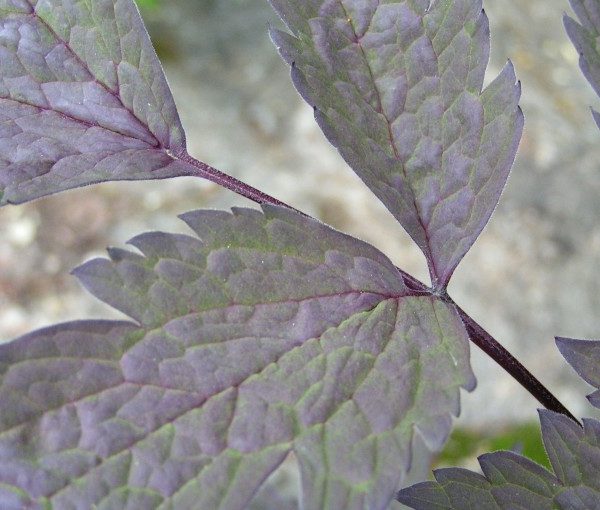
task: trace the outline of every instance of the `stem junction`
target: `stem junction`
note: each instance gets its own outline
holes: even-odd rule
[[[547,409],[564,415],[578,423],[580,423],[565,406],[530,372],[505,348],[459,306],[445,293],[439,297],[455,307],[464,324],[471,341],[488,355],[509,374],[541,404]],[[289,208],[304,216],[309,215],[239,180],[195,159],[185,152],[181,152],[173,157],[195,168],[193,175],[207,179],[259,204],[268,204]],[[427,294],[433,294],[433,290],[411,275],[398,268],[407,287],[417,292]]]

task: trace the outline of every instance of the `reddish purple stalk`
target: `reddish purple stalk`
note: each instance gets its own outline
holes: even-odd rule
[[[547,409],[564,415],[578,423],[580,423],[561,402],[530,372],[506,349],[473,319],[447,295],[439,296],[455,307],[461,318],[469,335],[470,340],[488,355],[509,374],[540,403]],[[207,179],[259,204],[267,204],[285,207],[293,210],[305,216],[308,215],[265,193],[241,181],[197,160],[186,153],[182,153],[175,156],[180,160],[189,164],[197,169],[195,175]],[[406,284],[412,291],[432,293],[433,291],[417,279],[398,268]]]

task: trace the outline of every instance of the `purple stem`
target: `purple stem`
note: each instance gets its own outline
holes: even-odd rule
[[[176,158],[194,167],[195,171],[188,173],[191,175],[203,178],[222,186],[246,198],[259,204],[268,204],[280,206],[293,210],[304,216],[309,216],[304,213],[249,185],[231,176],[224,173],[217,169],[197,160],[184,151],[175,155]]]
[[[447,302],[453,305],[459,314],[469,335],[470,340],[497,363],[547,409],[564,415],[581,425],[580,423],[548,389],[504,347],[483,328],[446,294],[442,298]],[[427,288],[427,286],[411,275],[398,268],[402,275],[406,285],[412,290],[419,291]]]
[[[485,330],[448,296],[448,294],[438,296],[454,306],[462,319],[471,341],[487,354],[547,409],[565,415],[577,423],[580,423],[553,394],[506,349]],[[253,201],[259,204],[268,204],[280,206],[296,211],[304,216],[308,215],[265,193],[214,168],[195,159],[185,152],[177,155],[178,159],[191,165],[197,170],[193,175],[205,178]],[[431,294],[432,290],[420,281],[409,274],[398,268],[408,288],[417,292]]]
[[[495,361],[532,395],[547,409],[564,415],[570,418],[581,426],[581,424],[549,390],[533,375],[506,349],[473,319],[459,306],[451,300],[462,319],[471,340],[475,344]]]

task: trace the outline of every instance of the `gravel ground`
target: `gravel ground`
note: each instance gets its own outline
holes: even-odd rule
[[[549,386],[577,414],[592,414],[581,392],[586,390],[561,359],[553,344],[553,335],[587,338],[600,337],[600,276],[595,269],[600,263],[600,172],[600,132],[594,126],[587,106],[600,103],[577,68],[577,56],[562,28],[561,14],[568,9],[567,0],[488,0],[485,5],[492,27],[491,77],[495,76],[509,56],[523,85],[522,106],[526,116],[526,127],[519,154],[506,190],[489,225],[456,272],[449,291],[458,302]],[[225,0],[173,0],[146,14],[150,29],[162,57],[188,134],[190,153],[331,224],[378,246],[398,265],[426,280],[426,267],[420,252],[387,212],[330,147],[314,123],[311,109],[301,102],[291,85],[287,71],[267,38],[267,23],[276,21],[265,1]],[[175,215],[193,208],[252,205],[231,193],[196,179],[184,178],[166,182],[105,184],[58,195],[17,207],[4,207],[0,215],[0,339],[8,339],[43,325],[78,318],[118,316],[115,312],[89,297],[67,272],[91,256],[101,255],[107,245],[119,245],[143,230],[187,231]],[[474,347],[473,364],[480,385],[474,393],[464,396],[461,422],[484,427],[535,417],[536,401]]]

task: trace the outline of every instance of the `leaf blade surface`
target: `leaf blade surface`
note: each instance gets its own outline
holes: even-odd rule
[[[347,508],[386,508],[410,462],[410,445],[415,428],[431,447],[440,447],[459,408],[458,389],[473,387],[474,380],[468,364],[468,338],[456,310],[436,297],[410,294],[393,264],[375,248],[286,209],[265,207],[265,213],[239,208],[232,214],[216,211],[199,211],[182,216],[201,238],[150,232],[131,241],[144,255],[112,248],[110,262],[96,259],[79,268],[75,273],[96,296],[132,317],[137,323],[101,321],[70,323],[35,332],[0,347],[0,402],[9,412],[0,415],[0,486],[21,495],[22,500],[62,509],[74,505],[142,505],[146,508],[243,508],[263,481],[294,450],[303,474],[305,508],[333,507],[343,501]]]
[[[19,203],[67,189],[108,180],[125,180],[174,177],[191,173],[191,167],[175,158],[185,151],[185,137],[176,108],[162,69],[133,0],[100,0],[92,2],[73,2],[65,0],[0,0],[0,117],[2,125],[0,132],[0,204]]]
[[[299,2],[272,0],[272,4],[293,34],[272,30],[272,37],[284,59],[292,66],[292,77],[299,92],[316,110],[316,118],[327,137],[353,169],[383,202],[421,248],[428,261],[434,287],[443,289],[457,265],[483,229],[499,199],[515,155],[523,124],[522,114],[517,105],[520,93],[511,64],[507,66],[494,82],[482,92],[483,77],[489,55],[489,32],[487,19],[478,1],[399,1],[389,2],[348,0]]]

